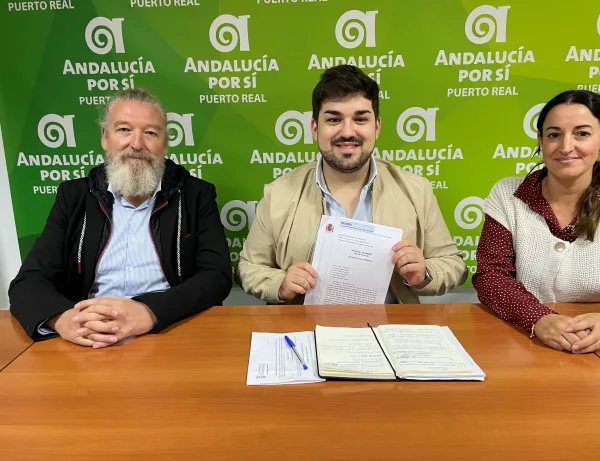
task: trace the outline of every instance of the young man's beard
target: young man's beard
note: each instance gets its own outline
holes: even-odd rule
[[[156,156],[142,151],[138,151],[131,149],[127,149],[119,153],[110,152],[106,152],[105,163],[106,175],[108,183],[120,194],[124,197],[146,197],[151,195],[155,191],[163,177],[165,166],[165,158]]]
[[[340,138],[331,140],[330,150],[320,149],[321,154],[325,162],[333,169],[339,172],[346,173],[353,173],[359,170],[369,161],[374,149],[369,152],[364,150],[364,141],[359,138],[351,137],[353,138]],[[352,163],[348,163],[342,158],[338,158],[333,152],[334,147],[337,142],[343,142],[345,141],[358,143],[357,144],[362,148],[359,156]]]

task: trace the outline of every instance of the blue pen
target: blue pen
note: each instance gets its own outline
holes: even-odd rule
[[[294,353],[297,358],[302,365],[303,369],[304,370],[308,370],[308,366],[307,365],[299,354],[294,343],[292,341],[287,335],[284,335],[285,340],[288,345]]]

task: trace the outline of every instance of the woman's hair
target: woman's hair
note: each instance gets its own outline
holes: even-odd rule
[[[600,163],[596,161],[593,168],[592,177],[592,181],[590,185],[579,199],[577,205],[577,224],[572,234],[578,237],[585,236],[589,241],[593,241],[598,226],[600,222],[600,202],[599,198],[600,188]],[[562,104],[580,104],[584,106],[600,121],[600,96],[596,93],[584,90],[570,90],[559,94],[550,100],[543,108],[540,113],[537,123],[537,129],[540,136],[543,134],[543,128],[544,122],[549,112],[555,107]],[[536,154],[540,152],[540,145],[536,150]]]

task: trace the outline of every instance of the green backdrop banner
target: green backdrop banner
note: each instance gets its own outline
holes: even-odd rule
[[[103,161],[97,111],[117,90],[143,86],[156,94],[168,110],[170,138],[169,158],[216,185],[234,267],[266,184],[297,166],[315,160],[318,153],[310,135],[311,92],[323,69],[342,63],[357,65],[380,84],[382,131],[374,154],[430,180],[448,226],[471,272],[476,271],[475,253],[483,219],[482,203],[494,182],[505,176],[526,175],[540,160],[532,156],[536,143],[535,121],[543,103],[562,90],[573,88],[600,89],[600,2],[571,0],[568,9],[586,14],[562,14],[564,2],[557,0],[524,0],[504,2],[441,0],[404,1],[310,0],[43,0],[2,2],[0,17],[1,64],[0,69],[0,117],[21,255],[26,255],[43,227],[60,181],[81,177]]]

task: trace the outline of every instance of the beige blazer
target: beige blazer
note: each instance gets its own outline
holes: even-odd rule
[[[325,211],[325,199],[315,179],[316,163],[312,163],[297,168],[264,187],[264,197],[258,204],[254,221],[242,251],[236,273],[236,282],[248,293],[268,303],[280,303],[278,292],[289,267],[296,262],[311,261],[321,217]],[[398,167],[384,160],[376,159],[378,173],[373,183],[373,223],[403,229],[403,239],[410,240],[423,250],[426,265],[433,280],[423,288],[407,287],[398,273],[394,271],[390,287],[400,303],[419,303],[418,296],[440,295],[465,282],[467,275],[467,269],[451,237],[443,219],[429,181],[422,177],[404,172]],[[304,296],[299,296],[288,302],[294,304],[301,304]]]

